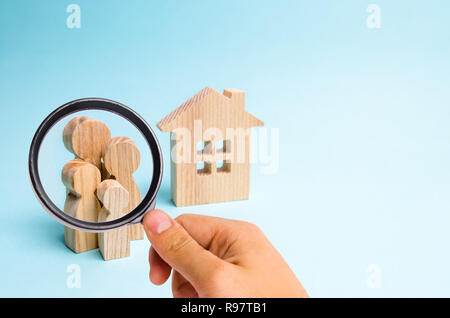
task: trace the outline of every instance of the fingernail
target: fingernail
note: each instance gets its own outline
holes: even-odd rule
[[[172,221],[169,216],[162,211],[158,210],[152,210],[154,211],[150,211],[148,216],[146,217],[144,221],[146,226],[152,233],[153,234],[159,234],[165,231],[171,227],[172,225]]]

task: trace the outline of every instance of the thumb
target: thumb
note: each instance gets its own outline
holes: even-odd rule
[[[142,222],[147,236],[153,247],[162,259],[174,269],[187,279],[193,286],[198,285],[208,281],[214,271],[220,267],[222,261],[217,257],[205,249],[196,242],[181,225],[171,218],[161,210],[154,210],[147,213]]]

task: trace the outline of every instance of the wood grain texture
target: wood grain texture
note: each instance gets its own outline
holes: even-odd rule
[[[111,177],[120,183],[129,193],[129,202],[124,213],[128,213],[135,209],[142,199],[141,194],[133,176],[133,173],[138,169],[140,162],[140,153],[136,145],[130,138],[124,137],[114,137],[105,146],[103,154],[104,165]],[[130,239],[133,240],[144,239],[144,232],[141,224],[137,224],[129,226],[130,232]]]
[[[106,222],[115,220],[125,215],[125,209],[127,208],[129,200],[129,193],[120,183],[114,180],[106,180],[101,182],[97,188],[97,197],[103,205],[98,217],[98,222]],[[98,234],[98,240],[99,250],[105,260],[108,260],[127,257],[130,255],[130,232],[128,226],[121,227],[121,228]]]
[[[97,222],[100,209],[100,205],[95,194],[97,187],[101,181],[101,177],[99,169],[94,165],[79,159],[75,159],[68,162],[64,167],[62,171],[62,180],[67,190],[67,194],[64,208],[64,212],[73,217],[82,220],[92,222]],[[75,230],[65,226],[64,233],[66,245],[75,252],[79,253],[93,249],[98,248],[98,239],[96,233],[89,233]]]
[[[75,117],[68,122],[63,131],[63,141],[66,148],[78,158],[91,163],[97,167],[102,171],[103,170],[101,162],[102,151],[107,142],[111,139],[111,134],[109,129],[103,122],[83,116]]]
[[[166,132],[171,132],[171,183],[172,199],[176,206],[184,206],[245,199],[249,198],[250,172],[250,128],[257,126],[263,126],[264,123],[249,113],[245,111],[245,93],[237,89],[225,89],[223,94],[213,89],[206,87],[201,91],[164,118],[157,125],[160,130]],[[173,147],[177,147],[182,143],[191,149],[183,149],[190,154],[188,160],[181,160],[181,151],[173,151]],[[180,132],[180,128],[188,130],[190,141],[186,144],[184,138]],[[200,151],[196,150],[199,142],[206,142],[205,148]],[[198,170],[196,165],[200,162],[204,163],[204,169]],[[225,146],[220,148],[216,147],[218,141],[223,141]],[[217,162],[223,162],[223,166],[217,168]],[[219,133],[211,134],[212,129]],[[235,134],[229,134],[230,129]]]

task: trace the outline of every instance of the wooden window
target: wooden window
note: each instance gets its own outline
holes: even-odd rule
[[[210,141],[202,141],[197,143],[197,152],[199,155],[204,154],[212,154],[212,142]]]
[[[211,163],[206,162],[202,161],[197,163],[197,174],[200,175],[210,175],[212,170],[212,166]]]
[[[219,162],[218,160],[216,164],[217,172],[222,173],[229,173],[231,170],[231,162],[226,160],[220,160]]]
[[[231,162],[227,160],[225,154],[231,152],[231,140],[220,140],[214,143],[213,145],[212,141],[202,141],[197,143],[196,147],[197,155],[200,156],[198,160],[200,160],[197,164],[196,170],[198,175],[210,175],[214,172],[215,173],[231,173]]]
[[[218,140],[216,144],[216,152],[219,153],[230,153],[231,151],[231,140]]]

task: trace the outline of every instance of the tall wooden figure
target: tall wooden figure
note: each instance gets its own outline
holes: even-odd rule
[[[113,179],[117,180],[129,193],[129,202],[125,212],[128,213],[132,211],[142,200],[139,189],[133,177],[133,173],[138,169],[140,162],[140,153],[137,147],[133,141],[126,137],[115,137],[110,140],[104,148],[103,153],[104,166]],[[143,239],[144,235],[142,224],[130,225],[130,239],[133,240]]]
[[[101,157],[103,148],[111,138],[111,134],[109,128],[103,122],[83,116],[74,117],[74,118],[68,122],[63,131],[63,141],[66,148],[78,158],[93,164],[98,168],[99,168],[103,176],[105,171],[102,166]],[[105,175],[103,179],[107,179]]]
[[[103,148],[111,138],[110,130],[105,124],[100,121],[83,116],[79,116],[72,119],[68,122],[63,131],[63,141],[66,148],[75,155],[76,160],[72,160],[66,165],[63,171],[63,181],[68,189],[65,208],[65,212],[79,219],[86,221],[97,222],[100,206],[95,196],[95,192],[98,185],[101,181],[101,176],[105,174],[101,159],[102,152]],[[98,247],[98,235],[94,233],[84,233],[81,231],[71,229],[65,226],[64,229],[66,245],[73,250],[78,253],[93,249]]]
[[[125,215],[124,212],[128,205],[129,199],[129,192],[115,180],[106,180],[101,182],[97,189],[97,196],[104,206],[99,213],[98,222],[108,222],[119,218]],[[98,234],[98,242],[100,252],[105,260],[128,257],[130,254],[130,240],[129,236],[130,232],[128,227],[123,227],[118,229]]]
[[[67,190],[67,195],[64,208],[64,212],[73,217],[82,220],[92,222],[97,222],[100,205],[96,197],[95,192],[101,181],[101,177],[99,169],[94,165],[79,159],[75,159],[68,162],[64,167],[62,173],[62,180]],[[97,248],[98,244],[97,233],[92,233],[84,232],[72,229],[68,227],[64,227],[65,244],[75,252],[79,253]]]

